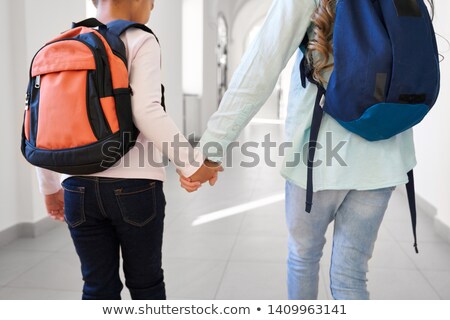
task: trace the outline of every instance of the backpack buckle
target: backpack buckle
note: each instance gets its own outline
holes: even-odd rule
[[[322,96],[319,103],[320,106],[323,110],[323,108],[325,104],[325,95],[322,95]]]

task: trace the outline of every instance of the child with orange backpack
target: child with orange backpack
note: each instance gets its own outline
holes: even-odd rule
[[[161,257],[165,203],[163,184],[165,176],[163,153],[173,162],[182,175],[192,178],[191,187],[185,187],[188,191],[206,181],[213,185],[221,168],[208,166],[201,153],[192,148],[163,108],[163,90],[161,85],[160,50],[157,38],[144,24],[148,22],[155,0],[93,0],[98,10],[97,20],[91,19],[75,24],[73,28],[42,48],[33,60],[27,97],[22,150],[28,161],[37,166],[40,189],[45,196],[45,202],[49,215],[54,219],[67,222],[80,261],[84,283],[82,299],[120,299],[123,285],[119,276],[120,256],[122,256],[126,284],[133,299],[166,299]],[[60,173],[64,173],[62,187]],[[82,89],[73,89],[79,84]],[[72,52],[78,52],[75,59]]]

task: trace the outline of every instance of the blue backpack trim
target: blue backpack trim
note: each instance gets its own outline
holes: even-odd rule
[[[406,130],[419,123],[426,115],[430,110],[429,106],[422,104],[417,104],[413,105],[396,103],[379,103],[369,108],[363,113],[361,117],[355,120],[347,122],[336,119],[343,127],[352,132],[358,132],[359,135],[369,141],[375,141],[387,139]]]

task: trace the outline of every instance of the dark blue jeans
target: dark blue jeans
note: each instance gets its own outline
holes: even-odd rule
[[[81,269],[84,282],[82,299],[116,300],[121,298],[120,292],[124,288],[119,275],[120,261],[122,255],[125,283],[130,292],[132,299],[144,300],[162,300],[166,298],[164,280],[161,259],[165,199],[163,191],[163,183],[159,181],[140,179],[117,179],[93,177],[71,177],[63,182],[65,206],[65,216],[76,250],[81,262]]]

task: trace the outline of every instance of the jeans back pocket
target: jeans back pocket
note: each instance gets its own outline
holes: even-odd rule
[[[86,221],[84,204],[85,192],[85,188],[81,187],[71,186],[65,183],[62,184],[64,191],[64,214],[65,220],[68,225],[73,228],[77,227]]]
[[[154,181],[148,181],[145,183],[139,182],[139,185],[124,188],[116,189],[115,194],[116,198],[122,217],[124,221],[132,225],[140,227],[144,226],[155,218],[157,211],[155,191],[156,185]]]

